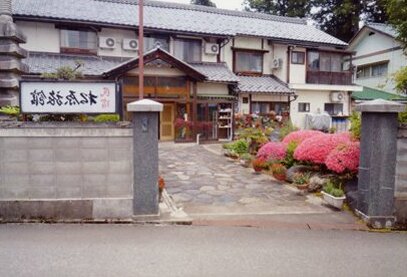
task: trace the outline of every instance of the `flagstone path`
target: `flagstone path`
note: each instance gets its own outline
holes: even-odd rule
[[[217,144],[212,145],[178,144],[164,142],[159,144],[160,164],[160,175],[164,177],[168,193],[172,196],[178,206],[182,207],[187,214],[193,218],[217,215],[225,216],[230,215],[306,214],[329,213],[333,210],[321,205],[321,199],[312,195],[305,196],[298,193],[297,189],[277,181],[267,174],[254,174],[252,169],[243,167],[235,162],[221,155],[221,145]]]

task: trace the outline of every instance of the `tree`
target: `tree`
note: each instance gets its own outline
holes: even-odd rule
[[[214,3],[210,0],[191,0],[191,2],[190,3],[194,5],[200,5],[204,6],[215,7],[216,9],[216,4]]]
[[[304,0],[249,0],[245,0],[244,4],[246,10],[267,13],[275,15],[295,17],[308,17],[312,6],[312,1]]]
[[[396,91],[403,94],[407,94],[407,66],[400,68],[394,75],[394,78]]]
[[[387,12],[389,16],[389,20],[390,22],[396,30],[398,34],[397,38],[401,43],[404,50],[407,51],[407,0],[388,0],[387,7]]]

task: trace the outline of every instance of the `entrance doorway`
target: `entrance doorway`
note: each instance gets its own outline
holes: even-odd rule
[[[163,141],[167,141],[174,140],[174,123],[175,105],[172,103],[164,103],[163,106],[163,110],[160,114],[160,140]]]

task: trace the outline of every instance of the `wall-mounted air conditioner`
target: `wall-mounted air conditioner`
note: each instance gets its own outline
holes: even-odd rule
[[[112,37],[99,37],[99,47],[105,49],[112,49],[116,48],[116,40]]]
[[[137,51],[138,49],[138,40],[136,39],[123,39],[123,43],[122,46],[124,50],[133,51]]]
[[[331,92],[330,96],[331,100],[331,102],[342,102],[345,98],[345,94],[342,92]]]
[[[211,55],[217,55],[219,52],[219,45],[215,43],[206,43],[205,46],[205,53]]]
[[[272,60],[271,67],[273,69],[277,69],[281,68],[283,63],[282,59],[278,58],[276,58]]]

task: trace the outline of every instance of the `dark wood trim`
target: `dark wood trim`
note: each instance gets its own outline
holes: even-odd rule
[[[264,39],[262,38],[261,43],[261,47],[264,51]]]
[[[291,53],[290,55],[291,46],[288,46],[287,49],[287,77],[286,79],[288,84],[290,81],[290,59]]]
[[[88,49],[76,48],[64,47],[60,47],[60,53],[68,54],[72,54],[89,55],[97,55],[97,50],[95,49]]]
[[[320,52],[331,53],[344,54],[344,56],[349,55],[355,55],[356,53],[356,51],[350,51],[338,49],[333,49],[325,48],[321,47],[321,48],[318,47],[314,48],[310,47],[306,49],[310,51]]]
[[[91,25],[90,27],[88,24],[88,26],[81,24],[64,24],[62,23],[58,24],[59,23],[55,24],[55,28],[57,29],[70,30],[85,31],[100,32],[102,28],[99,26],[95,26]]]
[[[249,94],[249,114],[252,114],[252,94]]]
[[[197,137],[196,136],[197,117],[198,112],[197,111],[197,82],[194,81],[192,84],[193,88],[193,127],[194,125],[193,132],[193,138]]]
[[[395,51],[402,49],[402,47],[400,46],[396,46],[398,47],[395,47],[379,51],[374,52],[367,54],[359,56],[355,56],[354,55],[353,60],[356,60],[364,58],[371,57],[373,56],[382,54]]]
[[[233,51],[246,52],[257,52],[266,53],[270,52],[269,50],[259,49],[253,49],[245,48],[235,47],[233,46],[231,47]]]

